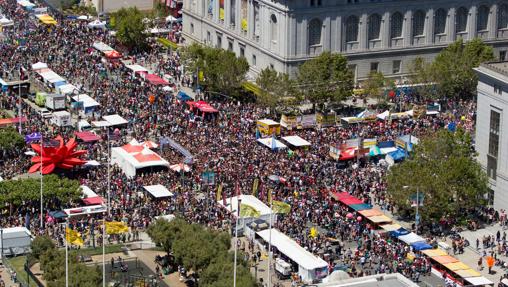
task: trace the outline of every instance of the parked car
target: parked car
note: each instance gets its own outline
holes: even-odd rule
[[[39,114],[45,119],[52,118],[53,116],[51,112],[47,109],[46,108],[42,108],[39,110]]]

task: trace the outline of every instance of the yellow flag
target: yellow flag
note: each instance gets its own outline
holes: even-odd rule
[[[218,184],[220,185],[218,186],[216,195],[217,201],[218,203],[221,200],[222,196],[222,184]]]
[[[318,232],[316,228],[314,227],[313,226],[310,230],[310,237],[315,238],[318,236]]]
[[[272,195],[273,189],[270,189],[267,196],[268,203],[271,203],[272,201]]]
[[[245,204],[242,203],[240,207],[240,216],[243,217],[254,217],[256,218],[260,216],[260,212],[252,206]]]
[[[224,8],[220,8],[219,11],[219,18],[220,20],[224,20],[225,18],[225,13]]]
[[[67,227],[66,228],[66,239],[68,243],[80,246],[83,246],[83,240],[78,232]]]
[[[257,192],[259,184],[259,179],[257,178],[255,178],[253,183],[252,194],[252,195],[257,197]]]
[[[291,209],[291,205],[290,205],[287,203],[280,201],[273,200],[272,203],[272,209],[274,213],[278,213],[285,214],[289,213]]]
[[[129,231],[129,227],[123,222],[120,222],[115,221],[111,222],[106,222],[106,233],[109,234],[118,234],[125,233]]]

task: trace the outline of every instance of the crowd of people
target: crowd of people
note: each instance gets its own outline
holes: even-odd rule
[[[103,115],[118,114],[128,120],[128,126],[120,130],[121,137],[111,141],[111,146],[121,146],[133,139],[158,141],[160,136],[168,137],[179,143],[193,155],[192,170],[183,176],[170,170],[142,172],[133,178],[129,178],[115,165],[108,174],[108,144],[106,131],[97,131],[103,140],[83,145],[87,152],[83,159],[101,161],[101,167],[79,168],[65,175],[80,181],[105,198],[111,197],[110,206],[112,219],[128,222],[132,233],[115,240],[134,240],[138,231],[145,229],[158,215],[178,213],[187,220],[223,230],[230,230],[230,215],[216,203],[216,186],[208,186],[202,183],[200,177],[203,172],[211,170],[216,174],[216,183],[222,184],[225,197],[235,195],[235,184],[239,185],[242,193],[251,194],[254,179],[260,179],[258,199],[268,202],[268,190],[274,190],[273,198],[291,204],[291,213],[279,217],[276,227],[313,253],[321,255],[331,246],[330,236],[342,241],[357,242],[358,246],[353,250],[343,247],[337,262],[347,265],[353,276],[396,271],[414,279],[430,270],[430,262],[424,258],[407,261],[408,246],[375,235],[366,223],[346,218],[347,209],[331,198],[328,191],[346,191],[368,203],[393,211],[393,207],[386,195],[386,165],[383,161],[366,159],[340,164],[329,156],[329,146],[339,144],[351,138],[376,138],[380,141],[393,140],[402,135],[411,134],[418,137],[445,127],[452,120],[470,132],[474,129],[475,104],[471,102],[448,102],[450,112],[421,118],[405,118],[393,121],[377,121],[345,127],[338,126],[289,131],[284,131],[284,135],[298,135],[312,143],[311,147],[291,154],[273,151],[256,143],[256,120],[266,117],[266,110],[254,104],[207,99],[219,112],[215,119],[197,121],[186,104],[176,99],[176,92],[183,86],[192,86],[195,75],[184,73],[179,52],[167,53],[159,43],[152,40],[149,51],[130,55],[127,61],[149,67],[155,74],[172,76],[175,88],[173,92],[164,91],[160,86],[151,85],[122,65],[115,65],[92,47],[94,42],[103,42],[113,47],[119,46],[116,39],[105,30],[88,28],[87,23],[55,16],[59,24],[49,27],[41,24],[13,0],[0,0],[1,13],[15,22],[14,26],[3,30],[4,38],[0,43],[0,63],[3,77],[12,77],[22,67],[29,70],[33,63],[46,62],[50,68],[96,100],[101,105],[87,117],[89,121],[99,120]],[[0,98],[0,108],[17,112],[18,104],[22,104],[22,114],[28,121],[22,125],[22,133],[40,132],[48,139],[60,134],[66,139],[74,137],[75,127],[60,128],[51,125],[26,101],[19,102],[17,94],[4,92]],[[0,226],[29,226],[34,234],[48,234],[63,245],[63,227],[55,221],[47,220],[45,226],[40,226],[37,219],[38,209],[20,207],[14,211],[7,211],[0,219]],[[31,148],[27,145],[23,150],[3,150],[0,154],[0,176],[5,180],[27,173],[31,160],[23,154]],[[87,245],[102,244],[100,227],[95,217],[83,217],[71,220],[71,226],[82,233]],[[143,185],[161,184],[175,193],[174,197],[163,199],[152,198],[144,192]],[[160,150],[160,155],[172,164],[183,163],[183,156],[171,148]],[[318,226],[329,232],[313,238],[309,237],[309,226]],[[268,178],[271,174],[286,178],[285,183],[271,182]],[[179,35],[180,25],[176,25],[171,35]],[[29,71],[32,80],[37,77],[33,71]],[[70,203],[62,203],[62,207],[68,207]]]

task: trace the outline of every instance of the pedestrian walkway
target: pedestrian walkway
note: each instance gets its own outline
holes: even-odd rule
[[[11,280],[11,276],[10,272],[8,268],[2,264],[0,264],[0,277],[3,281],[6,287],[11,287],[18,286]]]

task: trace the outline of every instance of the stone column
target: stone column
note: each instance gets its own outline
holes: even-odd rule
[[[475,5],[474,5],[470,7],[467,24],[468,38],[468,40],[474,39],[477,35],[477,19],[478,7]]]
[[[329,15],[326,15],[322,23],[322,51],[330,51],[332,43],[331,44],[332,39],[331,34],[331,19]]]
[[[287,52],[289,56],[296,56],[297,52],[297,41],[299,40],[297,36],[297,24],[296,20],[293,16],[289,16],[288,14],[288,28],[289,34],[287,44],[288,45]]]
[[[342,15],[338,15],[336,19],[336,28],[335,47],[335,51],[340,52],[341,52],[344,50],[344,46],[343,27],[343,17]]]
[[[253,4],[252,0],[249,0],[248,2],[247,15],[247,35],[248,39],[252,39],[253,38],[254,22],[254,13]]]
[[[239,35],[241,32],[241,20],[242,16],[241,13],[242,1],[240,0],[236,0],[236,11],[235,28],[236,31]]]
[[[214,2],[213,11],[214,9],[213,17],[215,22],[219,22],[220,5],[219,0],[213,0]]]
[[[404,47],[408,47],[412,45],[412,31],[413,19],[413,14],[412,10],[407,10],[404,16],[403,29],[403,45]]]
[[[385,12],[382,18],[381,25],[381,35],[380,33],[381,41],[381,47],[384,49],[389,48],[391,45],[391,37],[390,33],[391,21],[391,16],[389,11]]]
[[[497,38],[497,28],[498,8],[497,4],[493,4],[491,7],[488,24],[489,34],[488,32],[488,37],[489,39],[493,39]]]
[[[448,10],[447,25],[447,30],[448,30],[447,34],[447,38],[448,42],[452,42],[455,41],[456,37],[456,9],[453,7]]]
[[[224,21],[225,27],[230,27],[230,20],[231,16],[230,12],[231,6],[231,0],[224,0]]]
[[[367,50],[369,46],[368,39],[368,15],[365,13],[360,16],[359,23],[359,49],[362,50]]]
[[[427,13],[427,22],[425,26],[425,41],[427,45],[432,45],[434,42],[434,27],[435,21],[434,19],[435,13],[434,9],[430,8]]]

